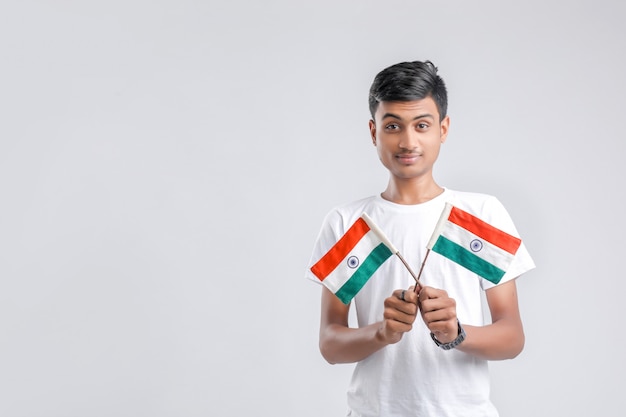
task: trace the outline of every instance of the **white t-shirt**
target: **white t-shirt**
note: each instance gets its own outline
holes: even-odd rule
[[[425,324],[418,316],[412,329],[397,344],[389,345],[357,363],[348,392],[348,417],[448,416],[498,416],[497,411],[489,399],[488,362],[456,350],[444,351],[435,345]],[[450,203],[515,236],[519,235],[509,215],[501,203],[494,197],[482,194],[461,192],[445,189],[443,193],[426,203],[415,205],[399,205],[374,196],[337,207],[326,216],[312,254],[310,266],[320,259],[338,240],[363,212],[367,213],[400,252],[417,274],[426,253],[427,244],[446,202]],[[494,285],[437,253],[430,252],[420,280],[425,285],[445,290],[456,300],[457,316],[462,324],[481,326],[485,324],[482,292]],[[397,289],[405,289],[414,284],[414,280],[400,260],[394,255],[378,269],[353,300],[359,328],[382,320],[384,299]],[[536,266],[523,243],[500,284],[516,278]],[[307,269],[306,277],[320,283],[315,276]]]

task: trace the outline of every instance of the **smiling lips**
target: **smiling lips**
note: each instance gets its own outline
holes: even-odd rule
[[[421,155],[422,154],[414,153],[404,153],[396,155],[396,159],[400,162],[407,165],[415,163]]]

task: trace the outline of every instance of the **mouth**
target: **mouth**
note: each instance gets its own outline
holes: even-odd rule
[[[411,153],[409,154],[400,154],[396,155],[396,159],[401,163],[409,165],[415,163],[421,156],[421,154]]]

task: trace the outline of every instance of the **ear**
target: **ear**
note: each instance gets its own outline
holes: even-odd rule
[[[446,141],[449,129],[450,124],[450,120],[449,116],[445,116],[445,118],[441,121],[440,126],[440,138],[442,145]]]
[[[374,121],[370,119],[369,124],[369,128],[372,141],[373,145],[376,146],[376,125]]]

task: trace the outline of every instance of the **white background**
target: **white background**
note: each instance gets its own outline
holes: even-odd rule
[[[387,179],[368,137],[367,91],[374,75],[384,67],[404,60],[430,59],[437,65],[449,88],[451,131],[434,174],[440,184],[453,189],[494,194],[506,205],[538,266],[518,282],[527,341],[525,350],[516,360],[492,363],[493,399],[503,416],[620,416],[625,379],[624,292],[624,188],[625,6],[619,1],[308,1],[4,1],[0,6],[0,416],[344,416],[345,392],[353,365],[327,365],[317,349],[320,287],[302,278],[323,217],[334,205],[383,191]]]

